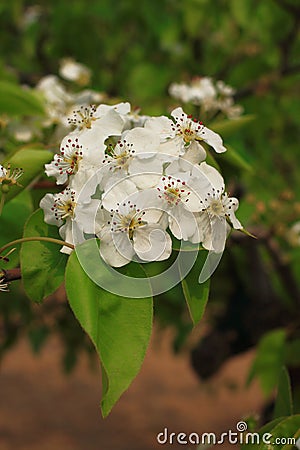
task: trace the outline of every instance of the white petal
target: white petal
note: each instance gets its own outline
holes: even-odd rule
[[[199,137],[212,147],[213,147],[216,152],[218,153],[222,153],[226,151],[226,149],[223,145],[223,141],[219,134],[218,134],[206,127],[203,127],[199,133]]]
[[[63,224],[63,220],[57,219],[56,218],[52,210],[52,208],[55,202],[55,199],[54,194],[47,193],[41,200],[39,205],[44,211],[44,218],[45,222],[51,225],[54,225],[59,226]]]
[[[243,227],[239,220],[237,219],[235,215],[235,211],[238,209],[239,203],[238,199],[233,197],[232,197],[228,199],[227,205],[230,205],[231,208],[226,208],[226,212],[228,215],[233,228],[238,229],[242,229]]]
[[[146,159],[141,159],[137,157],[133,159],[129,166],[130,179],[135,183],[138,188],[142,189],[146,189],[151,188],[157,185],[162,175],[163,171],[163,164],[161,158],[157,156],[153,156]]]
[[[177,136],[171,139],[170,139],[165,142],[161,143],[159,147],[158,148],[158,152],[165,156],[165,161],[168,162],[173,160],[174,158],[184,154],[185,150],[184,144],[180,136]]]
[[[100,200],[93,199],[92,198],[88,204],[77,204],[75,208],[74,215],[74,219],[85,233],[96,234],[96,221],[97,213],[100,208],[101,203]]]
[[[132,194],[136,193],[137,191],[136,185],[129,179],[125,179],[120,181],[118,180],[116,181],[112,178],[110,185],[103,195],[103,200],[102,198],[104,208],[108,210],[108,211],[117,209],[118,205],[119,204],[132,198]]]
[[[155,134],[159,135],[160,137],[161,142],[163,142],[168,139],[174,137],[175,133],[174,134],[173,128],[174,124],[173,124],[172,120],[171,120],[165,116],[161,116],[157,117],[154,117],[150,118],[146,121],[144,126],[145,128],[150,130]]]
[[[63,240],[68,243],[73,244],[72,224],[72,220],[71,219],[67,219],[66,223],[59,229],[59,233]],[[63,246],[60,251],[61,253],[70,254],[71,254],[72,250],[70,247],[64,246]]]
[[[152,131],[141,127],[136,127],[126,133],[124,137],[129,144],[133,144],[132,148],[137,156],[141,157],[145,157],[147,158],[155,156],[157,154],[157,150],[160,143],[159,136]]]
[[[96,117],[100,117],[104,116],[107,112],[113,110],[120,114],[125,115],[129,113],[131,108],[130,103],[126,102],[122,102],[115,105],[110,105],[102,104],[97,107],[96,113]]]
[[[57,181],[56,180],[56,184],[63,184],[67,182],[68,178],[68,176],[66,172],[60,173],[60,171],[57,165],[57,161],[56,163],[57,158],[59,158],[59,155],[56,154],[54,157],[54,160],[50,163],[49,164],[45,164],[45,172],[48,177],[55,177]]]
[[[171,116],[175,118],[177,120],[181,118],[184,118],[185,121],[187,118],[186,112],[185,114],[183,110],[181,107],[178,107],[176,108],[171,112]]]
[[[194,235],[197,228],[197,224],[196,220],[194,216],[191,212],[187,211],[185,207],[180,203],[170,211],[169,220],[169,227],[173,235],[178,239],[189,240],[190,237]]]
[[[100,253],[105,262],[110,265],[114,267],[121,267],[129,263],[133,256],[134,252],[132,252],[132,256],[127,258],[128,252],[126,252],[126,256],[117,248],[113,239],[113,234],[109,232],[101,238],[100,247]]]
[[[158,261],[167,259],[170,255],[172,251],[172,242],[170,236],[161,228],[157,225],[153,224],[140,227],[136,230],[133,237],[134,243],[134,249],[139,258],[145,261]]]
[[[220,217],[215,217],[211,219],[210,228],[210,233],[207,233],[203,242],[203,247],[209,250],[213,250],[214,252],[219,253],[223,252],[225,245],[228,232],[230,229],[225,219]]]
[[[209,165],[205,162],[202,162],[199,167],[195,166],[195,171],[193,172],[197,178],[198,175],[199,177],[199,169],[204,174],[211,186],[212,187],[217,191],[219,190],[220,192],[224,190],[224,180],[220,173],[213,167]]]
[[[185,154],[180,159],[181,162],[185,161],[189,163],[190,163],[190,165],[188,169],[182,169],[185,170],[189,170],[191,169],[191,165],[198,164],[206,159],[206,152],[204,148],[197,142],[196,141],[192,141]]]

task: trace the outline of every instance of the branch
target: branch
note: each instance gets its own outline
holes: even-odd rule
[[[4,283],[8,283],[9,282],[18,280],[22,278],[21,273],[21,269],[19,268],[13,268],[15,269],[10,269],[6,270],[2,269],[0,273],[1,278]]]

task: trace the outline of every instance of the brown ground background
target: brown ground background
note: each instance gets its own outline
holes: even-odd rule
[[[204,432],[213,432],[220,433],[229,429],[235,430],[235,424],[246,415],[257,411],[262,403],[260,391],[256,383],[249,389],[244,389],[244,381],[252,357],[251,353],[230,361],[214,379],[207,384],[201,384],[189,366],[188,354],[174,356],[170,349],[170,332],[157,336],[157,330],[154,335],[141,372],[113,410],[108,419],[102,419],[99,408],[100,393],[100,370],[92,372],[84,356],[80,360],[74,372],[69,376],[64,375],[60,368],[61,347],[58,341],[53,339],[46,345],[41,354],[37,357],[32,354],[27,342],[23,339],[15,349],[6,356],[0,369],[0,450],[149,450],[163,448],[176,450],[186,448],[196,449],[196,445],[159,445],[156,441],[157,434],[167,426],[170,432],[196,432],[200,434]],[[230,444],[213,447],[228,450],[236,447]],[[237,385],[235,390],[228,388],[233,383]]]

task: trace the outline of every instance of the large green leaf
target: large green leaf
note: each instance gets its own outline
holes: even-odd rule
[[[291,450],[295,448],[293,444],[300,436],[299,429],[300,431],[300,415],[295,415],[283,419],[278,422],[278,420],[272,422],[272,426],[263,427],[258,433],[259,436],[253,436],[253,444],[251,434],[253,435],[256,433],[248,433],[248,443],[243,444],[240,450],[268,450],[272,449],[285,450]],[[244,436],[244,442],[246,442],[247,431]]]
[[[274,412],[274,419],[281,417],[289,416],[293,414],[293,405],[291,388],[291,384],[289,374],[286,368],[284,366],[280,374],[275,405]]]
[[[36,115],[40,116],[45,114],[44,109],[41,99],[39,99],[35,93],[28,89],[24,89],[18,85],[7,81],[0,81],[0,114],[5,114],[13,116],[30,115]]]
[[[103,387],[101,406],[103,417],[107,416],[113,406],[118,400],[121,395],[128,387],[139,371],[142,364],[151,334],[153,307],[151,298],[142,298],[136,299],[121,297],[106,291],[97,285],[88,277],[80,264],[76,252],[72,252],[68,262],[66,273],[66,285],[67,295],[72,309],[76,317],[95,345],[101,361],[102,371],[102,389]]]
[[[25,148],[16,152],[3,163],[5,165],[10,164],[11,169],[16,168],[22,168],[24,172],[22,176],[17,180],[21,186],[14,185],[10,187],[8,194],[6,196],[6,202],[10,200],[20,193],[23,189],[31,183],[39,174],[43,172],[45,164],[51,161],[53,157],[53,153],[46,150],[38,149],[33,149]]]
[[[64,279],[65,268],[67,261],[67,255],[60,252],[60,246],[54,243],[42,241],[35,241],[31,242],[23,242],[20,253],[22,276],[25,291],[29,298],[36,302],[40,302],[46,297],[53,293],[62,283]],[[57,227],[48,225],[44,221],[43,210],[37,210],[31,215],[26,224],[24,230],[24,237],[32,237],[39,236],[57,239],[61,239],[59,235]]]
[[[199,275],[204,264],[205,260],[207,256],[207,252],[203,250],[198,252],[198,255],[194,265],[191,270],[188,274],[181,282],[184,295],[189,311],[192,320],[194,325],[198,324],[202,317],[203,316],[208,299],[209,293],[210,281],[209,279],[203,283],[200,284],[198,281]]]
[[[253,377],[258,377],[263,391],[265,395],[269,395],[278,382],[279,375],[284,361],[284,354],[286,335],[285,331],[282,329],[276,329],[269,332],[263,336],[259,343],[255,359],[249,373],[248,382],[252,381]]]
[[[27,191],[23,191],[20,195],[4,206],[0,219],[1,226],[0,241],[0,247],[14,240],[22,237],[24,225],[29,216],[32,212],[33,208],[30,193]],[[9,262],[1,262],[1,266],[5,269],[13,268],[17,266],[19,262],[19,256],[18,251],[14,251],[9,257]]]

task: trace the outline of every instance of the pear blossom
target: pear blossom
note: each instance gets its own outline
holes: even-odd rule
[[[201,112],[208,113],[212,116],[217,113],[220,112],[224,114],[229,118],[235,118],[241,115],[244,109],[239,105],[235,104],[234,99],[235,89],[220,80],[215,82],[215,81],[208,77],[194,77],[190,83],[172,83],[169,88],[169,94],[173,97],[185,103],[189,103],[201,107]]]
[[[49,177],[53,176],[57,179],[56,184],[63,184],[67,182],[70,175],[74,175],[78,170],[79,164],[83,156],[82,147],[79,143],[78,138],[73,139],[68,138],[66,143],[60,147],[60,154],[55,154],[54,159],[50,164],[45,164],[45,172]]]
[[[172,251],[172,243],[170,237],[162,223],[158,222],[152,222],[153,218],[161,217],[161,212],[157,215],[148,209],[147,205],[143,208],[142,196],[137,197],[137,203],[131,200],[127,200],[121,204],[117,204],[115,209],[111,209],[110,214],[106,211],[106,222],[102,224],[101,228],[97,235],[100,239],[100,254],[105,261],[112,266],[119,267],[125,265],[133,259],[137,257],[143,261],[160,261],[168,258]]]
[[[71,58],[64,58],[61,62],[59,70],[59,74],[65,79],[76,83],[82,86],[86,85],[90,82],[91,74],[91,70],[83,64],[77,62]]]
[[[204,188],[209,184],[205,176],[200,177],[196,177],[187,172],[180,173],[161,177],[160,181],[152,194],[152,199],[150,203],[153,207],[159,208],[167,213],[168,217],[168,223],[171,233],[178,239],[188,240],[198,234],[196,221],[193,213],[201,211],[201,204],[199,196]],[[200,243],[200,235],[198,241]]]
[[[214,168],[203,162],[200,166],[200,170],[205,174],[210,183],[210,188],[203,192],[200,202],[202,208],[200,212],[196,214],[197,223],[200,230],[202,230],[202,235],[201,239],[203,247],[209,250],[212,250],[217,253],[221,253],[224,249],[226,238],[231,227],[239,230],[243,228],[241,224],[234,214],[239,205],[238,199],[233,197],[229,197],[225,190],[224,180],[218,171]],[[192,236],[191,241],[195,241]]]
[[[66,137],[73,138],[78,138],[85,149],[86,147],[86,154],[88,154],[91,159],[98,160],[98,156],[103,161],[105,148],[106,148],[105,143],[108,137],[121,135],[123,130],[125,121],[115,108],[108,107],[103,110],[98,108],[94,105],[89,106],[82,106],[77,110],[73,111],[73,115],[69,119],[69,124],[73,126],[74,130]]]
[[[199,244],[215,253],[222,253],[230,228],[241,229],[242,225],[235,216],[239,201],[225,192],[224,180],[217,170],[205,163],[206,153],[200,142],[204,141],[220,153],[226,150],[220,136],[185,114],[181,108],[173,109],[171,116],[149,117],[142,123],[135,125],[128,122],[131,108],[129,103],[119,103],[115,105],[106,104],[82,106],[74,111],[68,122],[74,129],[62,139],[59,153],[55,154],[53,161],[45,166],[47,175],[55,177],[58,185],[67,184],[66,188],[59,194],[47,194],[40,202],[47,223],[58,226],[60,235],[66,242],[73,243],[76,238],[75,233],[79,232],[81,236],[92,235],[100,238],[100,255],[112,267],[121,267],[133,260],[144,262],[165,260],[171,255],[172,249],[170,233],[177,239]],[[61,251],[70,254],[70,249],[64,246]]]
[[[181,137],[183,142],[183,145],[187,146],[194,142],[204,141],[209,145],[214,148],[217,153],[222,153],[226,151],[226,149],[223,145],[223,141],[219,135],[208,128],[204,126],[202,122],[198,122],[192,119],[191,117],[184,113],[181,107],[179,107],[172,111],[171,115],[175,120],[175,125],[173,128],[175,135]]]
[[[217,91],[212,79],[208,77],[196,77],[192,79],[191,84],[183,83],[172,83],[169,88],[169,94],[173,97],[185,103],[191,103],[195,105],[203,105],[204,110],[209,110],[214,104],[217,95]]]
[[[44,212],[44,218],[45,222],[51,225],[55,225],[59,227],[59,235],[67,242],[73,244],[73,238],[72,227],[75,225],[81,230],[86,233],[94,234],[95,230],[93,220],[90,219],[95,216],[95,212],[100,207],[100,202],[95,199],[89,199],[88,203],[82,201],[79,203],[77,202],[78,194],[68,186],[67,188],[60,193],[56,194],[47,194],[41,199],[40,206]],[[71,250],[69,247],[64,246],[61,250],[61,252],[70,254]]]
[[[72,112],[82,106],[85,107],[95,103],[99,103],[104,100],[105,95],[102,93],[87,89],[77,93],[68,92],[58,77],[54,75],[48,75],[40,80],[35,89],[42,94],[44,98],[47,117],[44,123],[45,127],[53,124],[58,124],[64,129],[63,133],[66,133],[68,128],[71,128],[68,119]]]

